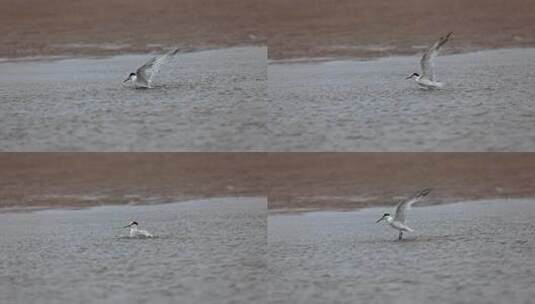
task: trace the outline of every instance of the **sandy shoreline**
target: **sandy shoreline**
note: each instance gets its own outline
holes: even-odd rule
[[[340,209],[347,210],[357,208],[390,205],[424,187],[430,187],[434,189],[428,200],[431,203],[444,203],[471,200],[498,198],[524,198],[535,197],[535,190],[532,185],[535,181],[535,155],[527,153],[275,153],[270,155],[270,169],[273,173],[268,202],[269,208],[279,211],[284,210]]]
[[[155,0],[149,6],[141,0],[97,1],[64,0],[49,2],[36,1],[0,0],[0,26],[6,34],[0,37],[0,58],[16,58],[32,56],[77,55],[110,55],[156,51],[174,46],[191,49],[252,45],[269,45],[269,59],[321,58],[326,57],[357,57],[364,58],[414,54],[419,52],[433,40],[449,31],[455,31],[455,37],[444,51],[448,53],[500,48],[535,46],[535,26],[532,21],[535,5],[524,0],[481,0],[467,1],[411,0],[399,2],[384,0],[375,1],[325,0],[311,2],[306,0],[276,0],[267,2],[254,0],[210,1],[180,0]]]
[[[261,196],[265,187],[265,178],[259,173],[264,171],[265,162],[262,153],[239,154],[227,153],[179,153],[175,154],[161,153],[0,153],[0,208],[41,207],[48,208],[85,207],[99,205],[109,205],[178,202],[198,198],[237,196]]]
[[[176,202],[199,198],[251,196],[268,196],[268,208],[276,212],[333,209],[343,210],[392,204],[419,189],[425,187],[434,187],[429,203],[437,203],[496,198],[524,198],[535,197],[535,155],[520,153],[1,153],[0,158],[0,208],[16,209],[21,208],[79,208],[98,205],[145,204]]]
[[[384,57],[394,55],[406,55],[419,53],[434,40],[450,31],[455,32],[455,36],[444,51],[450,53],[487,49],[535,46],[535,25],[530,21],[535,12],[535,5],[527,1],[519,0],[506,1],[496,0],[455,1],[423,0],[393,1],[384,0],[372,1],[357,1],[345,0],[337,1],[323,0],[311,2],[304,0],[285,1],[277,0],[271,2],[266,14],[271,17],[266,18],[265,35],[268,39],[270,59],[278,59],[308,57]]]
[[[165,0],[156,0],[149,3],[140,0],[96,1],[65,0],[46,2],[35,0],[26,1],[8,0],[0,0],[0,26],[6,34],[0,37],[0,57],[21,57],[51,55],[108,55],[130,53],[143,53],[173,47],[189,49],[200,49],[263,44],[263,38],[258,35],[258,28],[254,14],[244,14],[245,11],[259,11],[260,1],[207,1],[183,0],[179,1]]]
[[[55,54],[48,54],[28,56],[12,57],[0,57],[0,63],[36,62],[48,62],[64,60],[79,59],[104,59],[119,56],[146,55],[145,54],[150,53],[155,55],[160,54],[160,49],[162,54],[163,53],[170,50],[172,46],[167,47],[162,45],[156,52],[154,49],[148,49],[140,51],[131,50],[126,50],[119,52],[99,52],[98,49],[86,49],[79,52],[67,52]],[[194,53],[227,49],[238,49],[244,47],[259,47],[256,45],[244,45],[246,44],[238,46],[195,48],[180,48],[178,52],[178,56],[189,53]]]

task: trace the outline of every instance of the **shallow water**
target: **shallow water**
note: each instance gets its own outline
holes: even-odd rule
[[[262,198],[225,198],[164,205],[99,207],[82,210],[53,210],[28,213],[0,213],[0,303],[260,303],[266,301],[266,292],[264,287],[266,242],[266,200]],[[140,223],[140,229],[146,229],[158,237],[153,239],[130,239],[126,237],[128,230],[119,228],[134,218]]]
[[[406,235],[403,241],[397,241],[397,232],[385,225],[375,224],[376,219],[391,208],[373,208],[350,212],[326,212],[268,215],[264,198],[222,198],[173,204],[137,206],[109,206],[78,210],[49,210],[26,213],[0,213],[0,303],[356,303],[530,303],[535,295],[535,225],[532,220],[535,215],[535,200],[494,200],[414,208],[409,215],[409,225],[417,231]],[[135,218],[141,227],[157,236],[152,239],[131,239],[121,227]]]
[[[416,208],[408,216],[408,223],[417,232],[406,234],[407,240],[397,241],[397,232],[387,226],[374,223],[388,208],[375,208],[352,212],[322,212],[299,215],[270,215],[268,221],[268,280],[270,303],[522,303],[531,303],[535,295],[535,227],[533,220],[535,213],[535,200],[515,200],[505,201],[495,200]]]
[[[318,63],[272,64],[268,65],[268,82],[270,150],[285,151],[436,151],[535,151],[535,49],[506,49],[437,57],[435,65],[439,80],[446,84],[442,90],[427,91],[419,88],[417,84],[404,78],[419,69],[419,56],[386,58],[368,61],[337,61]]]
[[[19,151],[179,151],[218,151],[261,150],[266,142],[265,113],[266,47],[243,47],[179,54],[163,66],[153,83],[156,89],[138,90],[122,86],[122,82],[128,75],[148,60],[153,55],[136,55],[118,56],[101,59],[69,59],[49,61],[21,61],[0,63],[0,150]]]

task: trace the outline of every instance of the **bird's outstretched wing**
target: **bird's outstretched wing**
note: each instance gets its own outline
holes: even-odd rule
[[[438,53],[440,49],[449,39],[453,33],[451,32],[446,35],[440,38],[430,47],[426,51],[422,57],[420,62],[422,71],[422,78],[426,78],[432,81],[434,81],[435,76],[434,72],[433,59]]]
[[[140,80],[145,81],[149,86],[154,75],[158,73],[160,67],[170,56],[175,55],[178,51],[178,49],[175,49],[167,53],[153,58],[147,62],[136,71],[137,76]]]
[[[416,193],[408,199],[400,202],[396,207],[396,211],[394,219],[394,221],[405,223],[406,215],[406,210],[408,210],[414,203],[419,201],[426,197],[431,191],[430,187],[425,189],[420,191]]]

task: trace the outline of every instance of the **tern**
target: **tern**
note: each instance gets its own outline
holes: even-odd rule
[[[405,224],[407,210],[416,202],[420,201],[430,193],[432,189],[425,189],[418,192],[412,196],[408,199],[400,202],[396,207],[396,212],[393,218],[389,213],[385,213],[376,223],[383,221],[383,220],[387,222],[390,226],[399,231],[399,235],[398,239],[402,241],[403,231],[411,232],[415,231]]]
[[[122,82],[125,83],[129,81],[133,81],[135,88],[152,88],[151,83],[154,75],[158,73],[161,65],[171,56],[175,55],[178,51],[178,49],[174,49],[174,50],[162,55],[154,57],[143,65],[137,69],[135,73],[130,73],[127,79]]]
[[[123,227],[126,228],[130,228],[130,232],[129,230],[130,236],[132,238],[139,237],[144,238],[142,237],[152,238],[153,236],[152,234],[145,230],[138,229],[138,224],[136,221],[132,221],[129,225]]]
[[[434,72],[433,59],[438,53],[440,49],[449,39],[453,33],[452,31],[446,35],[440,38],[430,47],[426,51],[422,57],[420,63],[422,71],[422,74],[414,73],[407,77],[406,79],[413,79],[421,86],[427,88],[440,88],[444,85],[442,83],[435,80],[436,76]]]

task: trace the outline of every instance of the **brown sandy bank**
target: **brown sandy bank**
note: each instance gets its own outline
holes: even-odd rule
[[[265,170],[265,155],[261,153],[239,154],[225,153],[49,153],[0,153],[0,207],[79,207],[106,204],[147,203],[153,202],[159,203],[197,198],[225,196],[263,196],[266,185]]]
[[[389,204],[424,187],[435,188],[428,201],[434,203],[471,199],[513,197],[535,197],[535,153],[309,153],[0,153],[0,207],[80,207],[104,204],[159,203],[197,198],[225,196],[268,196],[269,208],[278,210],[325,209],[347,209]]]
[[[381,0],[196,0],[155,0],[151,1],[131,0],[56,0],[52,1],[34,0],[0,0],[0,30],[0,57],[19,57],[43,55],[83,55],[116,54],[128,52],[146,52],[165,47],[176,46],[196,49],[253,44],[268,44],[270,59],[285,59],[303,57],[325,57],[346,56],[369,57],[416,53],[439,36],[451,31],[457,33],[445,51],[450,52],[489,48],[535,46],[535,2],[527,0],[409,0],[403,1]]]
[[[535,197],[535,153],[364,153],[283,153],[281,154],[269,154],[269,167],[271,183],[268,199],[268,205],[270,209],[298,210],[303,209],[347,209],[390,204],[395,204],[396,200],[403,198],[422,188],[431,187],[433,191],[428,200],[430,203],[451,202],[468,199],[530,197]]]
[[[381,0],[271,0],[266,8],[266,24],[262,28],[268,40],[269,50],[269,58],[276,59],[303,57],[355,56],[360,57],[386,56],[396,54],[414,54],[440,36],[454,30],[455,36],[445,50],[450,52],[489,48],[535,46],[535,2],[527,0],[453,0],[449,1],[435,0],[407,0],[403,1]]]
[[[145,52],[161,48],[173,46],[198,49],[263,43],[263,39],[259,34],[256,12],[260,12],[263,1],[257,0],[152,0],[148,1],[134,0],[55,0],[51,1],[35,0],[0,0],[0,28],[2,32],[0,39],[0,57],[19,57],[43,55],[104,55],[131,52]]]

